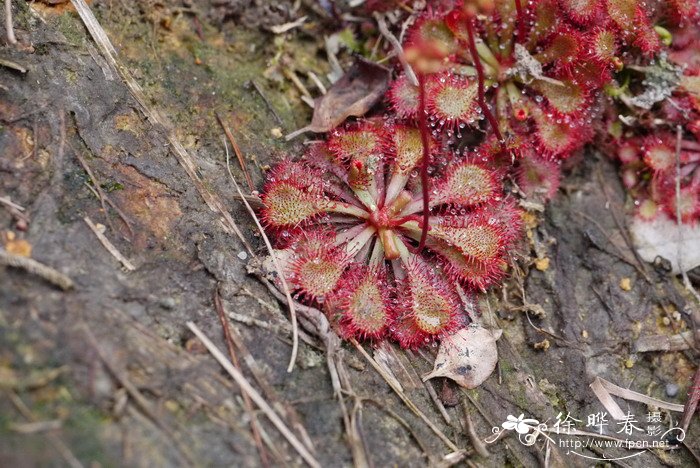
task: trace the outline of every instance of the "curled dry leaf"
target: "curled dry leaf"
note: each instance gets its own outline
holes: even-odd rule
[[[688,271],[700,265],[700,224],[683,224],[679,226],[676,222],[665,216],[661,215],[651,221],[635,219],[630,228],[635,247],[641,258],[646,261],[653,263],[657,257],[661,257],[671,262],[673,274],[678,274],[682,271]]]
[[[309,125],[287,135],[286,139],[289,140],[307,131],[319,133],[330,131],[341,123],[349,116],[362,116],[381,99],[388,87],[390,80],[390,69],[372,62],[359,58],[342,78],[332,85],[326,94],[316,99],[312,121]]]
[[[461,386],[471,389],[477,387],[487,379],[495,368],[498,358],[496,342],[502,334],[502,330],[489,330],[477,325],[470,325],[443,339],[436,358],[433,371],[423,377],[423,381],[436,377],[446,377],[451,379]]]

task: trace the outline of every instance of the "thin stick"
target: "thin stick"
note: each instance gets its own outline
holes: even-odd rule
[[[14,218],[27,224],[29,224],[30,220],[29,216],[28,216],[22,212],[25,211],[25,208],[11,201],[10,197],[0,197],[0,205],[5,206],[6,208]]]
[[[81,165],[88,175],[93,183],[93,187],[98,194],[101,205],[105,215],[106,220],[112,230],[114,230],[114,227],[111,222],[107,208],[107,204],[113,207],[128,229],[131,238],[134,236],[134,232],[128,219],[124,213],[113,203],[110,202],[107,196],[102,189],[99,181],[85,160],[78,151],[71,147]]]
[[[17,40],[14,33],[12,14],[11,4],[11,0],[5,0],[5,24],[6,28],[7,40],[9,44],[13,45],[17,44]]]
[[[234,344],[241,354],[242,361],[244,362],[266,398],[277,408],[283,411],[283,415],[311,452],[315,452],[314,445],[294,408],[282,401],[276,393],[274,389],[265,379],[261,372],[261,367],[250,352],[238,332],[234,327],[231,331],[231,337]],[[281,301],[285,300],[283,295],[263,277],[258,276],[258,279]],[[263,430],[261,435],[265,435]]]
[[[377,21],[378,26],[381,33],[392,46],[404,70],[404,72],[411,84],[415,86],[419,86],[419,80],[408,62],[406,58],[401,44],[398,39],[394,36],[388,28],[384,19],[383,15],[375,11],[374,16]]]
[[[222,117],[219,113],[215,113],[216,117],[220,124],[233,148],[245,177],[248,187],[251,192],[254,190],[254,185],[251,178],[246,165],[241,151],[232,133],[225,123]]]
[[[38,276],[52,284],[57,286],[64,290],[68,290],[74,287],[74,283],[70,278],[56,270],[33,259],[9,253],[0,247],[0,265],[4,265],[22,269],[31,274]]]
[[[104,351],[99,345],[94,335],[87,324],[83,323],[82,330],[88,343],[94,350],[101,361],[109,373],[127,393],[141,411],[151,422],[165,433],[168,437],[180,456],[189,464],[193,464],[194,457],[185,446],[179,443],[174,432],[158,417],[154,409],[147,399],[133,383],[128,378],[123,372],[119,370],[107,356]]]
[[[694,374],[693,382],[690,388],[689,395],[689,399],[685,406],[680,426],[686,432],[692,419],[696,411],[700,397],[700,366]]]
[[[312,95],[300,80],[298,76],[295,71],[289,68],[285,67],[283,70],[283,74],[294,84],[297,89],[301,92],[302,96],[305,96],[310,99],[313,99]]]
[[[279,278],[282,284],[289,308],[290,312],[290,318],[292,326],[292,350],[288,367],[286,372],[292,372],[296,359],[298,351],[298,331],[297,316],[290,289],[286,281],[285,276],[269,239],[265,233],[254,211],[248,202],[244,197],[231,171],[229,162],[230,156],[225,140],[224,144],[226,155],[226,161],[227,169],[234,186],[254,221],[263,239],[267,249],[272,259]]]
[[[23,66],[15,62],[5,59],[0,58],[0,65],[17,71],[21,73],[26,73],[27,69]]]
[[[93,232],[96,236],[100,242],[111,255],[124,266],[127,270],[132,271],[136,269],[134,265],[125,257],[121,253],[111,242],[97,227],[88,216],[83,218],[85,222]]]
[[[24,423],[12,423],[9,425],[9,429],[15,432],[23,434],[33,434],[62,429],[63,422],[59,419],[52,419],[54,420],[39,421]]]
[[[423,383],[430,397],[437,408],[445,420],[448,425],[451,425],[452,423],[451,419],[444,406],[442,402],[439,398],[430,380],[423,381]]]
[[[47,433],[47,437],[49,441],[60,454],[69,466],[73,468],[82,468],[83,464],[79,461],[71,451],[57,435],[52,433]],[[36,419],[33,413],[14,391],[9,391],[7,393],[11,402],[22,415],[28,420],[33,423],[36,423]]]
[[[307,71],[307,75],[314,83],[321,93],[323,95],[327,94],[327,90],[326,88],[315,73],[311,71]]]
[[[398,388],[392,379],[385,375],[385,371],[379,365],[354,338],[350,340],[351,342],[369,362],[375,370],[379,373],[399,397],[411,410],[415,414],[424,421],[433,432],[453,451],[457,451],[458,447],[436,426],[430,420],[404,393],[400,388]]]
[[[2,204],[14,209],[18,211],[25,211],[25,208],[11,201],[12,200],[8,197],[0,197],[0,204]]]
[[[467,397],[463,396],[461,402],[467,433],[472,444],[476,452],[481,456],[485,458],[490,457],[490,453],[483,442],[478,435],[476,431],[468,408]]]
[[[232,364],[205,334],[192,322],[187,322],[186,325],[202,342],[216,360],[236,382],[243,392],[247,393],[254,402],[298,453],[309,465],[315,468],[321,468],[320,464],[306,448],[296,437],[277,414],[269,405],[265,400],[240,372]]]
[[[233,312],[228,312],[227,317],[234,321],[250,326],[254,326],[268,330],[277,333],[287,333],[291,334],[292,331],[290,323],[286,321],[278,323],[268,323],[267,321],[258,319],[245,315]],[[300,339],[308,345],[316,349],[323,350],[312,337],[302,330],[299,330]],[[281,295],[282,300],[286,301],[285,295]],[[258,299],[252,296],[254,299]]]
[[[283,125],[283,121],[274,108],[263,92],[262,88],[258,84],[255,80],[250,80],[254,88],[261,97],[275,118],[278,124],[281,126]]]
[[[240,370],[240,364],[234,348],[234,345],[230,330],[229,323],[226,318],[223,304],[217,288],[214,293],[214,305],[222,327],[225,340],[231,361],[236,368]],[[248,394],[244,392],[242,393],[247,413],[250,420],[250,424],[253,435],[260,457],[262,465],[268,467],[269,461],[264,447],[262,443],[259,427],[259,423],[255,415],[251,400]]]

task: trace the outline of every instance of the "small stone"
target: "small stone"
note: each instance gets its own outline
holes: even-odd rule
[[[247,252],[243,251],[242,251],[238,253],[237,256],[240,260],[245,260],[249,257],[248,256]]]
[[[180,406],[177,401],[171,400],[170,399],[165,401],[164,405],[168,411],[173,412],[173,413],[179,410]]]
[[[544,271],[548,269],[550,264],[550,261],[548,257],[544,257],[546,258],[541,258],[536,260],[535,263],[536,268],[540,271]]]
[[[170,297],[164,297],[166,298],[162,298],[159,302],[160,306],[164,308],[169,310],[173,309],[176,305],[176,302],[174,298]]]
[[[620,280],[619,285],[620,288],[625,291],[630,291],[632,288],[632,283],[630,278],[626,277],[625,277]]]
[[[664,326],[669,326],[671,324],[671,320],[666,316],[665,315],[662,319],[662,322]]]
[[[588,330],[582,330],[581,335],[583,339],[587,339],[589,335],[587,331]]]
[[[282,138],[283,136],[283,134],[281,128],[277,127],[271,129],[271,133],[274,138]]]
[[[667,383],[665,387],[665,391],[667,396],[670,397],[675,397],[678,395],[679,391],[679,387],[677,384],[673,383]]]

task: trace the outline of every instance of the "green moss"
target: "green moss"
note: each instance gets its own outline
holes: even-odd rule
[[[100,185],[102,189],[108,193],[110,193],[116,191],[124,190],[124,185],[118,182],[113,180],[109,180],[109,181],[104,182]]]
[[[63,423],[64,433],[69,445],[77,458],[83,461],[89,462],[90,465],[97,463],[102,466],[117,466],[116,461],[111,458],[99,438],[101,431],[100,429],[108,419],[107,416],[91,407],[79,406],[71,406],[68,419]]]
[[[58,15],[50,20],[51,26],[55,27],[66,39],[71,45],[76,46],[83,44],[85,37],[84,28],[73,13],[68,12],[61,15]]]

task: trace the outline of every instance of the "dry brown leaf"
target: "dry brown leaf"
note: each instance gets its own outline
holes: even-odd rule
[[[326,94],[315,100],[313,120],[309,125],[287,135],[286,139],[289,140],[307,131],[321,133],[329,131],[337,126],[350,116],[362,116],[381,99],[389,84],[390,78],[390,69],[364,59],[359,58],[342,78],[332,85]]]
[[[494,370],[498,360],[496,341],[502,335],[502,330],[489,330],[477,325],[473,325],[462,329],[442,340],[435,362],[433,371],[423,377],[423,381],[436,377],[446,377],[451,379],[461,386],[471,389],[477,387],[487,379]]]
[[[657,256],[670,261],[673,273],[678,275],[681,271],[688,271],[700,265],[700,225],[683,224],[679,227],[676,222],[665,216],[660,216],[652,221],[634,220],[630,228],[633,240],[638,253],[643,260],[653,263]]]

